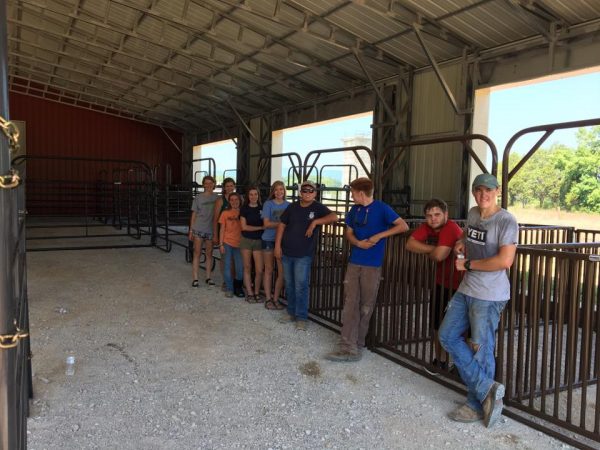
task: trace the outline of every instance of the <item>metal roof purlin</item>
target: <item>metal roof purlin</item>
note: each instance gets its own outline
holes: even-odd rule
[[[471,110],[467,109],[460,108],[450,88],[446,82],[443,76],[433,55],[428,48],[422,36],[418,25],[414,23],[413,29],[424,51],[427,56],[436,75],[442,87],[456,114],[468,114],[472,112]]]
[[[104,23],[78,16],[77,15],[76,19],[85,22],[95,26],[101,28],[139,39],[147,44],[156,45],[172,51],[185,57],[196,60],[212,68],[211,69],[220,73],[226,73],[233,78],[238,78],[243,82],[250,84],[253,84],[249,81],[231,74],[226,71],[226,68],[219,68],[216,64],[201,56],[190,51],[182,49],[175,49],[159,42],[153,41],[140,34],[131,32],[130,30],[116,29],[113,27]],[[33,6],[42,8],[56,14],[64,15],[64,13],[39,4],[30,0],[20,0],[20,3],[28,4]],[[211,79],[206,77],[202,77],[202,80],[214,84],[216,83]],[[254,90],[264,87],[254,84]],[[280,94],[272,93],[278,96]]]
[[[223,40],[229,40],[229,37],[214,38],[210,37],[211,32],[215,34],[213,30],[195,26],[189,24],[184,19],[176,20],[172,18],[165,17],[161,14],[155,11],[144,9],[121,0],[108,0],[112,2],[135,10],[142,11],[146,14],[160,20],[171,22],[187,29],[196,35],[201,34],[201,36],[195,36],[195,39],[201,39],[211,43],[214,46],[222,49],[236,56],[237,52],[223,44]],[[276,67],[269,64],[265,64],[263,60],[262,64],[269,67],[269,70],[281,74],[284,78],[291,76],[282,72]],[[259,52],[264,51],[261,49],[255,49],[253,53],[250,56],[244,55],[244,59],[253,60],[253,56]],[[314,85],[310,85],[309,83],[299,80],[302,84],[308,85],[312,89],[316,88],[320,90],[320,87]],[[236,63],[240,64],[239,58],[236,58]],[[267,85],[261,87],[264,89],[270,87]]]

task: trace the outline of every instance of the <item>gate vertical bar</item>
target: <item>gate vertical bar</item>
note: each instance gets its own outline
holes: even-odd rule
[[[11,263],[11,251],[15,243],[12,234],[12,222],[17,219],[14,209],[13,197],[10,189],[0,189],[0,335],[11,335],[16,332],[14,322],[15,301],[13,283],[13,267]],[[0,450],[11,450],[19,448],[17,407],[16,364],[17,348],[0,349]],[[7,44],[7,0],[0,0],[0,116],[8,120],[8,103]],[[8,174],[10,168],[10,154],[8,141],[4,136],[0,136],[0,175]]]

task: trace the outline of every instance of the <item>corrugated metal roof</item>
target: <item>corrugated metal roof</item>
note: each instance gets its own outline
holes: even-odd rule
[[[125,113],[136,119],[185,130],[215,128],[214,113],[226,124],[236,123],[235,110],[244,116],[256,115],[318,98],[392,76],[407,68],[419,69],[432,64],[416,35],[418,30],[426,47],[437,63],[492,50],[508,53],[551,44],[554,39],[568,46],[569,28],[584,24],[597,24],[586,33],[598,32],[600,24],[600,2],[596,0],[191,0],[9,0],[9,54],[10,88],[15,91],[43,97],[52,93],[55,102],[58,90],[67,103],[84,107],[89,103]]]

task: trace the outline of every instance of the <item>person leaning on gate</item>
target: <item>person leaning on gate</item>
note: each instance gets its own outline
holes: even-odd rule
[[[454,258],[453,249],[457,241],[462,238],[463,230],[453,221],[448,219],[448,205],[442,200],[434,198],[425,203],[423,210],[426,222],[420,225],[407,240],[406,249],[414,253],[425,254],[436,263],[435,284],[435,297],[438,301],[430,303],[430,323],[433,330],[434,348],[434,359],[432,364],[436,369],[450,370],[451,366],[446,353],[441,348],[438,337],[438,332],[444,312],[451,296],[451,292],[456,291],[462,278],[462,272],[454,269]],[[427,372],[434,375],[438,372],[426,368]]]
[[[385,249],[385,242],[387,237],[407,231],[408,227],[404,220],[389,206],[383,202],[373,198],[373,182],[368,178],[358,178],[350,183],[351,194],[355,203],[346,216],[346,238],[352,247],[344,281],[344,305],[342,313],[342,329],[338,348],[325,356],[327,360],[347,362],[360,360],[371,317],[376,302],[381,276],[381,270]]]
[[[300,200],[289,205],[282,214],[277,229],[275,241],[274,256],[282,259],[284,271],[285,287],[287,302],[287,312],[279,321],[283,323],[296,322],[296,330],[306,331],[308,316],[310,276],[313,256],[317,243],[321,225],[337,222],[337,215],[324,205],[316,201],[317,189],[314,183],[307,180],[302,183],[300,189]]]
[[[495,336],[501,314],[510,297],[510,286],[507,271],[513,263],[518,239],[518,225],[514,216],[497,205],[499,186],[495,176],[488,174],[481,174],[476,177],[472,185],[472,193],[477,205],[469,210],[464,238],[457,242],[453,251],[465,257],[455,260],[456,269],[466,273],[456,293],[450,301],[439,331],[440,342],[453,359],[461,377],[467,387],[467,402],[448,415],[452,420],[463,422],[474,422],[483,419],[485,426],[490,427],[496,423],[502,413],[505,386],[495,380]],[[470,328],[471,335],[470,343],[465,342],[464,333]]]

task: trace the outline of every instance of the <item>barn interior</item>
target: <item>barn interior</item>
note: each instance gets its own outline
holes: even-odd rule
[[[39,266],[28,278],[28,258],[36,264],[80,252],[98,260],[113,252],[155,254],[156,261],[180,261],[185,272],[191,257],[187,231],[192,198],[201,191],[198,176],[233,174],[241,192],[255,184],[266,194],[273,180],[284,177],[290,199],[296,199],[300,182],[309,179],[319,183],[319,199],[343,217],[352,203],[347,186],[327,186],[321,179],[325,158],[333,154],[346,167],[375,180],[376,197],[392,205],[412,227],[419,223],[424,203],[434,196],[446,200],[452,217],[463,221],[471,204],[470,185],[475,176],[485,171],[497,175],[502,185],[502,207],[507,207],[511,178],[557,130],[600,125],[600,114],[575,122],[540,124],[536,128],[517,129],[506,148],[498,148],[488,136],[489,91],[496,86],[600,66],[600,3],[593,0],[452,0],[0,0],[0,165],[1,257],[0,286],[0,446],[4,449],[27,448],[27,419],[38,379],[32,375],[32,356],[40,346],[29,312],[39,321],[52,311],[28,303],[28,291],[42,295]],[[498,334],[497,376],[507,384],[506,415],[574,446],[594,448],[600,444],[600,394],[596,388],[600,367],[598,230],[521,223],[517,257],[510,274],[513,294]],[[448,372],[432,378],[423,369],[433,362],[431,329],[426,317],[435,266],[404,249],[405,235],[388,240],[384,279],[369,336],[369,350],[459,393],[462,385]],[[327,329],[340,330],[343,270],[348,257],[341,222],[322,229],[311,282],[311,320]],[[328,148],[286,149],[281,142],[282,130],[363,113],[372,113],[370,141]],[[225,166],[198,155],[193,148],[226,139],[235,145],[236,160]],[[507,164],[515,141],[534,132],[540,136],[516,168]]]

